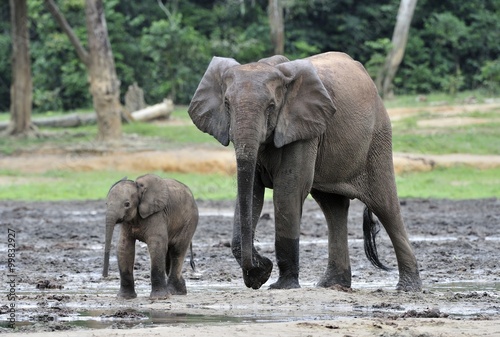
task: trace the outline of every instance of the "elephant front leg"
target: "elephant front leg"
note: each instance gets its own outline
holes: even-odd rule
[[[269,287],[275,289],[285,289],[300,288],[299,279],[299,248],[300,224],[303,204],[311,188],[313,180],[317,145],[316,140],[311,141],[298,141],[284,150],[282,154],[282,161],[273,181],[274,189],[273,198],[275,213],[275,239],[276,257],[279,270],[279,279]]]
[[[133,271],[134,267],[135,255],[135,240],[124,235],[125,230],[122,228],[117,250],[118,254],[118,264],[120,276],[120,289],[118,295],[119,298],[128,299],[136,298],[137,296],[135,289]]]
[[[167,245],[167,239],[165,238],[159,237],[154,240],[148,241],[148,249],[150,253],[151,265],[151,289],[150,298],[154,299],[158,299],[165,298],[169,297],[166,280],[166,271]]]
[[[300,288],[299,279],[299,247],[300,225],[301,210],[303,201],[297,200],[292,206],[288,203],[283,203],[276,200],[276,193],[275,196],[275,210],[276,232],[275,240],[276,258],[279,270],[279,277],[277,281],[269,286],[272,289],[287,289]]]

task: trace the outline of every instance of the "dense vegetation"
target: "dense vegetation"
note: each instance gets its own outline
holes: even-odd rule
[[[213,55],[232,57],[242,63],[257,60],[272,53],[266,9],[268,0],[167,1],[170,17],[159,7],[156,1],[130,1],[108,0],[105,4],[109,32],[123,95],[130,84],[136,82],[144,89],[147,103],[153,104],[167,96],[172,97],[176,103],[188,103],[190,98]],[[419,0],[413,20],[405,58],[395,79],[395,94],[409,94],[442,91],[453,94],[460,90],[481,89],[496,95],[500,89],[500,1],[496,0]],[[388,51],[400,0],[286,0],[285,5],[285,54],[292,59],[330,50],[344,51],[365,64],[373,76]],[[91,106],[86,73],[67,38],[57,25],[45,7],[43,0],[29,0],[30,35],[34,90],[34,111],[67,110]],[[8,1],[1,1],[0,9],[0,111],[8,111],[10,102],[9,93],[12,73],[10,63],[11,44],[9,6]],[[85,45],[86,35],[83,0],[58,0],[58,5]]]

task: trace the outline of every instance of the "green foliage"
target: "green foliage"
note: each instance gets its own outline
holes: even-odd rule
[[[450,0],[443,1],[419,1],[416,10],[411,29],[404,59],[395,79],[395,90],[397,94],[408,93],[428,93],[434,91],[446,91],[452,94],[462,89],[469,90],[488,86],[487,80],[480,76],[481,68],[488,62],[497,59],[500,54],[500,45],[496,41],[500,41],[500,3],[495,0],[489,0],[483,1],[477,0],[462,2]]]
[[[10,86],[12,74],[11,58],[12,52],[10,22],[10,12],[9,1],[0,1],[0,112],[9,110],[10,106]]]
[[[182,26],[180,15],[176,15],[173,23],[166,20],[160,20],[152,23],[150,27],[144,29],[140,44],[142,52],[146,55],[145,60],[149,68],[155,70],[143,85],[148,97],[152,100],[159,101],[168,96],[172,98],[177,102],[188,102],[200,79],[195,75],[205,70],[208,41],[191,27]]]
[[[272,55],[266,0],[246,1],[222,0],[208,1],[194,0],[165,3],[173,10],[169,18],[154,1],[127,1],[111,0],[104,2],[107,25],[123,97],[129,85],[137,82],[144,90],[147,103],[154,104],[166,97],[172,97],[176,104],[187,104],[213,55],[236,58],[242,64]],[[404,59],[394,80],[396,95],[444,91],[451,94],[481,88],[491,95],[499,94],[500,22],[500,4],[497,0],[443,1],[418,0]],[[400,0],[384,0],[373,2],[345,0],[295,0],[283,2],[285,9],[285,55],[292,59],[307,57],[312,54],[333,50],[343,51],[365,64],[370,74],[374,76],[385,59],[396,20]],[[51,110],[71,110],[92,107],[86,68],[80,61],[68,39],[55,22],[42,0],[30,0],[28,3],[33,82],[33,103],[35,112]],[[10,11],[8,1],[1,1],[0,9],[0,111],[8,111],[10,105],[11,61]],[[87,39],[84,10],[85,2],[81,0],[55,0],[84,47]]]
[[[480,81],[489,94],[496,95],[500,94],[500,57],[495,60],[491,61],[486,61],[483,67],[481,67],[481,71],[479,77]]]
[[[371,50],[370,54],[372,55],[370,59],[364,64],[365,68],[372,78],[376,78],[378,74],[380,68],[384,65],[387,54],[390,52],[391,47],[391,43],[390,39],[386,38],[382,38],[374,41],[366,41],[365,46]]]

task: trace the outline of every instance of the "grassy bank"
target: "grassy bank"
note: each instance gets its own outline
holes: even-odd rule
[[[0,200],[71,200],[104,199],[110,186],[115,182],[125,176],[134,180],[140,174],[135,172],[96,171],[90,172],[52,171],[41,174],[20,174],[12,171],[0,170]],[[456,167],[447,169],[437,169],[429,172],[409,173],[397,177],[398,191],[400,197],[425,198],[439,198],[462,199],[500,197],[500,169],[479,170],[468,167]],[[188,185],[197,199],[212,200],[226,200],[235,198],[236,188],[236,181],[234,176],[215,174],[197,174],[154,172],[161,176],[177,179]],[[273,194],[269,190],[268,197]]]
[[[460,153],[500,155],[500,109],[489,111],[470,111],[459,116],[483,122],[475,124],[446,127],[441,119],[451,117],[430,113],[425,109],[439,100],[459,104],[463,98],[457,97],[451,98],[441,95],[429,98],[427,102],[416,102],[415,97],[405,96],[387,103],[388,107],[400,107],[417,106],[420,110],[414,115],[393,122],[393,139],[394,151],[404,153],[437,154]],[[61,170],[42,173],[22,173],[6,169],[0,168],[0,199],[31,200],[51,200],[102,199],[106,196],[109,186],[122,177],[127,176],[132,179],[145,172],[122,172],[108,171],[76,172]],[[397,177],[398,189],[400,197],[445,198],[458,199],[500,197],[500,169],[479,170],[469,167],[454,167],[447,169],[437,169],[429,172],[407,173]],[[210,144],[217,148],[221,146],[212,137],[199,131],[191,124],[185,107],[178,107],[173,114],[174,123],[136,123],[123,125],[123,129],[126,139],[149,139],[148,146],[152,146],[157,150],[200,144]],[[50,148],[64,147],[70,149],[86,144],[90,147],[95,144],[96,126],[86,126],[64,130],[46,128],[41,130],[43,136],[36,139],[23,140],[0,137],[0,156],[8,156],[23,151]],[[236,185],[234,176],[210,174],[155,173],[177,179],[189,185],[198,199],[231,199],[235,197]],[[422,124],[421,121],[434,121],[438,123]]]

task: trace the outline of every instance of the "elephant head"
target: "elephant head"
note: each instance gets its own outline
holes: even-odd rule
[[[230,141],[234,144],[237,162],[238,202],[241,231],[241,263],[244,273],[248,275],[255,266],[252,257],[253,238],[252,217],[253,185],[259,147],[266,143],[279,148],[298,140],[316,138],[325,132],[328,118],[335,110],[333,102],[311,62],[307,60],[288,61],[284,56],[275,56],[253,63],[241,65],[233,59],[214,57],[208,67],[192,99],[188,112],[195,125],[202,131],[210,134],[226,147]]]
[[[123,179],[114,184],[110,189],[107,196],[106,225],[105,248],[103,274],[104,278],[108,275],[110,251],[113,232],[114,228],[117,223],[121,223],[131,221],[137,217],[137,209],[139,202],[139,196],[137,187],[135,182],[124,177]]]

